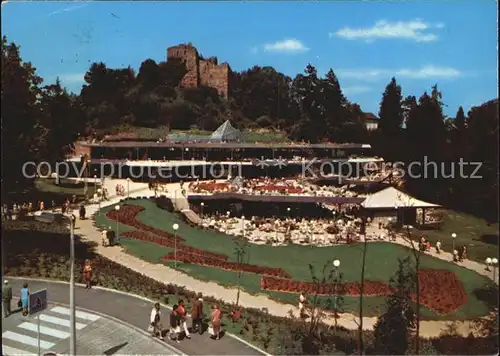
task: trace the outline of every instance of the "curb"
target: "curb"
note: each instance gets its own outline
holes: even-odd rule
[[[176,355],[181,356],[189,356],[175,347],[164,341],[163,342],[156,338],[151,337],[151,335],[143,330],[126,322],[109,315],[89,309],[80,307],[78,307],[75,309],[81,311],[100,316],[101,318],[108,319],[122,325],[135,331],[151,339],[155,342],[165,347],[166,346],[176,353]],[[19,277],[8,277],[11,279],[26,280],[42,282],[49,282],[49,280],[38,280],[30,279]],[[68,304],[50,301],[49,303],[57,306],[61,306],[68,307]],[[21,296],[13,295],[13,297],[19,298]],[[54,283],[51,280],[50,283]]]
[[[117,290],[105,287],[97,286],[93,286],[92,288],[104,291],[136,298],[141,300],[146,301],[152,304],[156,303],[156,302],[148,298],[130,293]],[[36,278],[32,278],[12,276],[4,276],[4,279],[33,281],[38,282],[53,283],[69,285],[69,282],[57,280]],[[256,346],[229,332],[225,332],[225,334],[232,338],[257,351],[266,356],[274,356],[261,349]],[[106,316],[113,320],[117,321],[125,325],[129,325],[129,324],[113,317]],[[161,306],[169,310],[173,310],[171,307],[160,302]],[[85,284],[81,283],[75,283],[75,286],[81,287],[85,287]],[[144,333],[144,331],[136,327],[130,326],[134,329],[139,330]],[[183,356],[187,356],[179,351],[179,355]],[[90,311],[92,313],[101,314],[93,311]],[[79,308],[77,309],[86,310],[83,308]],[[158,342],[158,340],[154,340]]]

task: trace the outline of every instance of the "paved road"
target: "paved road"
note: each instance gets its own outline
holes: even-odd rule
[[[148,334],[101,315],[77,309],[76,314],[77,342],[77,353],[83,355],[103,354],[108,355],[117,353],[122,354],[161,354],[172,355],[181,353],[167,344],[159,341],[152,342],[151,338]],[[24,316],[19,311],[2,320],[2,355],[12,356],[17,355],[38,355],[38,321],[36,317]],[[40,319],[40,354],[51,352],[60,355],[70,353],[70,338],[69,319],[70,309],[66,306],[49,303],[47,309],[39,315]]]
[[[149,319],[152,306],[150,302],[135,297],[98,289],[86,290],[85,288],[77,286],[75,290],[76,305],[78,307],[104,314],[123,321],[139,329],[146,330],[149,323]],[[264,354],[238,340],[227,335],[217,341],[210,339],[207,332],[202,335],[193,335],[191,340],[186,339],[178,343],[167,341],[170,344],[187,355],[262,355]],[[20,280],[5,277],[9,282],[12,287],[14,295],[19,295],[20,288],[24,282],[28,282],[30,290],[33,291],[46,288],[48,291],[48,299],[52,302],[65,304],[69,304],[69,289],[67,284]],[[164,309],[164,314],[169,315],[169,311]],[[119,350],[118,353],[123,354]]]

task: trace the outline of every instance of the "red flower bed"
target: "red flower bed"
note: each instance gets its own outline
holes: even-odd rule
[[[261,277],[261,288],[265,290],[294,293],[299,293],[304,292],[308,294],[316,294],[316,288],[319,295],[331,295],[336,293],[339,295],[343,295],[356,296],[360,294],[360,283],[358,282],[340,284],[335,287],[333,284],[323,284],[318,286],[311,282],[306,282],[282,279],[270,277]],[[392,294],[389,288],[384,282],[370,281],[365,281],[364,288],[364,295],[369,296],[384,296]]]
[[[127,232],[121,233],[121,236],[149,242],[154,243],[158,245],[173,248],[177,247],[178,252],[181,251],[185,253],[202,256],[223,261],[227,261],[228,257],[224,255],[211,252],[192,247],[185,245],[181,242],[179,237],[176,243],[174,236],[167,238],[156,236],[139,231],[135,231],[133,232]]]
[[[457,279],[455,273],[446,270],[426,269],[420,271],[419,275],[420,291],[420,304],[424,305],[442,314],[446,314],[454,311],[463,305],[467,303],[468,297],[461,281]],[[412,296],[415,301],[417,296]]]
[[[211,267],[215,267],[215,268],[233,271],[237,271],[240,269],[245,272],[270,276],[285,278],[291,278],[290,274],[279,268],[264,267],[247,264],[239,264],[235,262],[229,262],[203,256],[186,253],[178,251],[176,257],[173,251],[163,258],[168,261],[176,261]]]
[[[293,187],[292,186],[272,185],[265,185],[263,186],[254,187],[256,191],[267,191],[265,192],[273,191],[277,191],[282,194],[286,193],[291,194],[300,194],[304,192],[302,189]]]
[[[420,271],[419,275],[420,289],[420,304],[436,311],[442,314],[446,314],[456,310],[467,302],[467,294],[461,282],[454,273],[444,270],[438,270],[426,269]],[[308,282],[302,282],[270,277],[261,277],[261,289],[266,290],[293,293],[297,294],[304,292],[315,295],[317,287],[319,295],[331,295],[335,293],[334,285],[320,285],[319,287],[312,283]],[[372,281],[365,281],[364,290],[364,295],[369,296],[386,296],[392,294],[388,285],[382,282]],[[360,292],[360,282],[342,284],[337,286],[337,295],[359,296]],[[416,300],[416,295],[412,295],[413,300]]]
[[[200,189],[208,191],[222,190],[228,188],[230,184],[226,183],[200,183],[195,187],[198,189]]]

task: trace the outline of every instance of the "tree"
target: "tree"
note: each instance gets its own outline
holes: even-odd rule
[[[41,111],[39,99],[41,95],[40,85],[43,79],[36,74],[36,69],[28,62],[24,62],[20,55],[20,48],[14,43],[8,43],[5,35],[2,39],[1,80],[1,95],[2,105],[1,109],[2,125],[2,144],[11,153],[2,155],[2,189],[8,189],[25,184],[28,180],[23,176],[22,169],[24,163],[41,159],[41,154],[43,150],[43,139],[45,135],[45,131],[40,122]]]
[[[40,123],[44,128],[44,147],[43,156],[51,162],[59,161],[65,158],[67,154],[71,152],[71,145],[76,141],[78,133],[84,131],[85,127],[85,121],[84,114],[81,107],[79,98],[74,95],[69,95],[67,91],[62,86],[58,78],[55,84],[45,86],[42,90],[40,105],[41,109]]]
[[[412,307],[411,296],[415,290],[415,273],[408,258],[398,260],[398,269],[394,276],[390,279],[390,286],[394,293],[386,299],[387,310],[378,320],[374,328],[375,339],[374,346],[374,353],[384,355],[404,355],[408,349],[410,329],[414,327],[414,320]]]
[[[402,137],[402,128],[405,117],[405,110],[403,106],[403,100],[401,91],[401,87],[397,83],[394,76],[386,87],[381,100],[379,114],[379,125],[376,133],[377,141],[376,146],[385,158],[392,161],[396,161],[401,159],[401,152],[400,148],[403,142]],[[406,103],[408,112],[412,110],[412,99],[408,98]]]
[[[462,131],[465,129],[465,115],[462,106],[460,106],[457,112],[455,119],[455,125],[457,130]]]
[[[394,138],[400,133],[403,123],[404,117],[403,113],[401,88],[397,83],[395,78],[393,77],[385,89],[380,106],[379,116],[380,120],[379,124],[379,128],[386,138]]]
[[[235,248],[234,252],[237,262],[238,267],[237,268],[237,286],[236,309],[239,304],[240,293],[241,289],[241,281],[242,269],[241,267],[244,262],[249,246],[248,240],[243,236],[238,236],[233,239],[235,244]]]
[[[337,312],[342,310],[344,290],[344,286],[342,282],[343,278],[343,274],[335,269],[332,261],[327,261],[324,265],[319,275],[312,264],[308,264],[313,286],[312,300],[308,297],[309,316],[308,320],[304,321],[306,324],[306,333],[303,340],[303,350],[305,354],[317,354],[320,348],[319,345],[321,342],[320,331],[320,327],[326,315],[324,310],[333,308],[335,319]],[[320,296],[323,286],[332,286],[334,289],[334,298],[329,298],[323,301],[320,300]]]

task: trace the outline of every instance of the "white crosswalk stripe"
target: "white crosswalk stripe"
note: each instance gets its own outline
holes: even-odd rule
[[[54,324],[64,326],[69,328],[70,326],[70,322],[69,320],[56,317],[43,314],[40,315],[40,320],[43,321]],[[76,329],[79,330],[83,329],[86,325],[81,323],[76,322]]]
[[[16,333],[11,331],[7,331],[2,334],[2,339],[7,339],[22,343],[30,346],[37,347],[38,345],[38,339],[34,337],[32,337],[22,334]],[[54,346],[55,344],[51,342],[40,340],[40,345],[41,349],[48,349]]]
[[[44,326],[40,326],[40,334],[42,334],[54,337],[60,339],[65,339],[70,337],[70,333]],[[26,322],[21,324],[17,327],[34,332],[38,332],[38,327],[36,323],[32,323]]]
[[[61,341],[70,338],[70,323],[69,319],[70,309],[58,306],[51,308],[39,315],[40,319],[40,328],[38,328],[36,317],[32,320],[25,320],[13,329],[7,330],[2,333],[2,355],[10,356],[25,355],[37,355],[38,347],[38,341],[37,334],[39,329],[40,333],[40,347],[43,353],[47,352]],[[81,330],[90,324],[100,319],[100,316],[81,311],[76,311],[76,317],[80,322],[76,322],[76,329]]]
[[[80,311],[76,311],[75,313],[77,318],[81,319],[85,319],[93,322],[97,320],[101,317],[100,316]],[[69,308],[59,307],[55,307],[50,310],[53,312],[69,316],[70,314],[70,310]]]
[[[37,353],[29,352],[22,350],[17,349],[3,344],[2,347],[3,355],[8,356],[26,355],[30,355],[34,356],[38,354]]]

